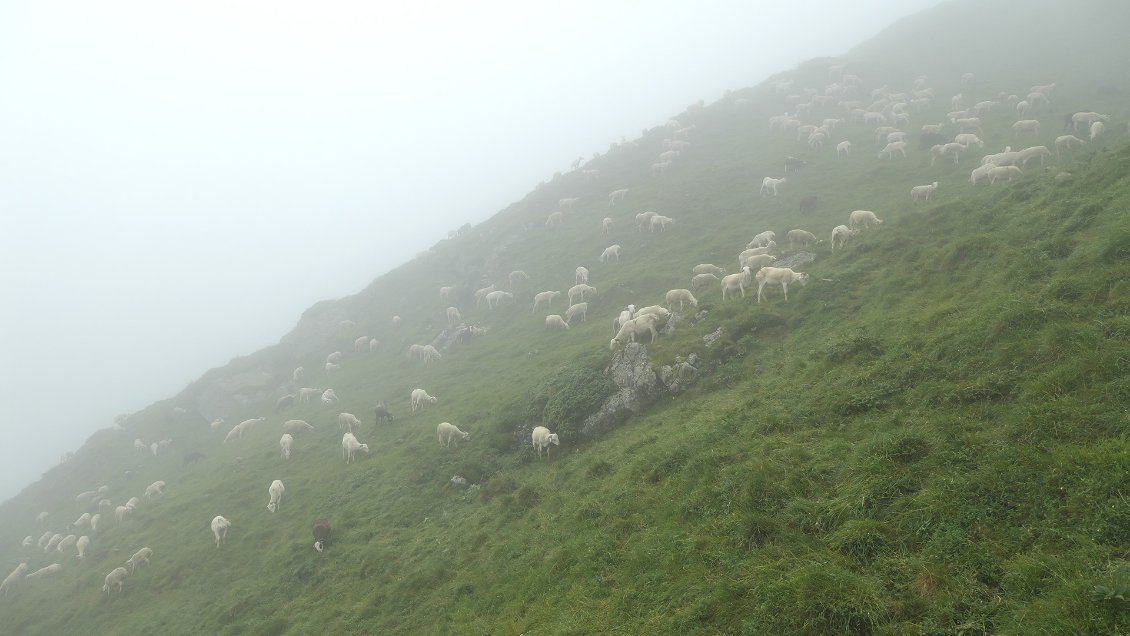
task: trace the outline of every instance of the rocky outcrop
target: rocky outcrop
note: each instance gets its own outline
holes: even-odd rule
[[[652,367],[647,357],[646,346],[640,343],[630,343],[614,354],[603,374],[618,387],[618,391],[605,400],[598,411],[587,417],[581,425],[580,432],[585,437],[597,437],[616,427],[633,415],[641,412],[661,397],[680,393],[698,377],[698,355],[692,354],[685,359],[677,357],[674,365],[666,365],[657,372]]]

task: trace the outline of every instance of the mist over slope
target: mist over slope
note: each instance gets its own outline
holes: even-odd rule
[[[377,279],[357,295],[312,306],[279,344],[211,370],[181,393],[91,437],[73,460],[55,468],[0,509],[0,551],[12,565],[27,557],[31,571],[59,560],[64,572],[16,585],[0,602],[19,633],[101,632],[338,633],[593,633],[623,628],[639,633],[935,633],[1126,632],[1130,509],[1121,493],[1130,462],[1126,439],[1130,224],[1122,212],[1130,201],[1130,78],[1117,51],[1120,14],[1068,29],[1069,3],[952,2],[901,22],[837,60],[814,60],[720,101],[677,115],[692,144],[661,177],[650,170],[670,132],[662,126],[584,166],[547,183],[490,219]],[[957,91],[971,104],[1056,81],[1052,104],[1032,114],[1044,124],[1037,142],[1051,146],[1067,113],[1093,109],[1111,115],[1107,136],[1006,184],[969,185],[980,156],[1018,142],[1007,105],[983,115],[985,149],[935,164],[913,142],[907,160],[877,160],[874,127],[847,121],[835,133],[853,144],[851,157],[836,160],[835,142],[813,149],[788,131],[771,131],[767,121],[798,103],[772,87],[792,79],[794,92],[828,85],[833,63],[862,78],[865,104],[872,89],[907,90],[923,74],[937,95],[906,130],[943,120]],[[585,431],[584,421],[613,390],[605,377],[611,321],[625,304],[658,304],[667,290],[688,286],[692,265],[711,261],[734,271],[738,252],[761,230],[809,229],[823,239],[856,208],[874,210],[885,221],[835,251],[815,245],[809,286],[724,303],[716,285],[697,294],[703,315],[690,315],[646,349],[653,367],[695,353],[700,359],[698,383],[600,434]],[[104,484],[115,506],[157,480],[168,482],[165,495],[98,529],[84,560],[18,546],[25,535],[61,532],[86,509],[74,496]],[[545,331],[545,312],[530,313],[534,292],[569,288],[577,265],[589,267],[597,291],[586,321],[560,333]],[[408,344],[433,342],[450,304],[486,333],[455,345],[428,366],[404,357]],[[529,273],[512,306],[477,308],[471,292],[520,268]],[[357,413],[372,453],[347,466],[341,459],[338,412]],[[98,594],[103,577],[145,544],[155,556],[108,599]],[[275,399],[300,387],[334,388],[341,404],[305,403],[275,412]],[[762,176],[779,176],[789,154],[810,162],[773,197],[757,193]],[[548,461],[529,448],[529,429],[544,422],[562,436]],[[297,436],[291,461],[279,457],[280,424],[298,417],[317,428]],[[311,523],[321,515],[334,525],[334,542],[324,555],[311,550]],[[473,434],[456,449],[439,448],[434,429],[445,420]],[[634,214],[651,209],[676,219],[667,232],[637,231]],[[223,548],[215,549],[207,522],[220,513],[234,523]],[[266,512],[266,489],[274,478],[288,486],[279,513]],[[559,229],[544,225],[563,197],[581,198]],[[937,200],[913,205],[908,188],[938,180]],[[222,443],[231,425],[261,415],[268,419],[232,442]],[[420,386],[440,400],[413,414],[407,396]],[[156,457],[133,450],[133,439],[174,441]],[[624,247],[621,263],[599,263],[600,251],[614,242]],[[371,408],[385,400],[398,419],[377,425]],[[324,371],[326,354],[343,351],[342,369]],[[625,202],[609,207],[607,192],[629,187]],[[803,120],[848,116],[831,106]],[[478,488],[452,489],[450,476],[462,475]],[[381,341],[375,351],[353,346],[361,336]],[[439,286],[455,286],[456,297],[441,303]],[[599,233],[604,216],[615,219],[611,236]]]

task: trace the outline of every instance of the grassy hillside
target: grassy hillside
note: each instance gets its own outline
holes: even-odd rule
[[[279,345],[210,371],[181,394],[131,416],[122,431],[100,431],[70,460],[0,507],[0,555],[13,566],[25,557],[33,570],[59,560],[63,573],[16,585],[0,602],[11,633],[484,633],[1014,634],[1130,633],[1130,504],[1124,491],[1130,464],[1126,405],[1130,403],[1130,170],[1128,72],[1101,44],[1115,42],[1116,19],[1058,36],[1062,3],[1040,4],[1022,21],[1003,20],[1020,2],[950,3],[899,24],[840,59],[814,61],[733,96],[753,100],[743,109],[727,99],[677,117],[695,127],[690,148],[663,178],[649,174],[669,131],[658,129],[587,164],[599,177],[573,172],[551,180],[491,219],[380,278],[356,296],[315,306]],[[907,160],[879,161],[872,126],[848,122],[825,149],[814,150],[766,124],[790,106],[768,86],[779,78],[822,89],[831,63],[842,63],[872,88],[908,89],[915,75],[928,74],[938,97],[908,128],[942,120],[952,94],[964,90],[970,103],[1057,81],[1053,105],[1032,115],[1045,124],[1039,140],[1015,140],[1007,107],[984,116],[986,152],[1054,140],[1066,112],[1094,109],[1112,115],[1106,138],[1008,184],[971,186],[967,178],[982,152],[930,167],[928,152],[914,151]],[[819,244],[809,285],[758,305],[752,297],[722,303],[717,287],[698,294],[704,317],[687,320],[647,349],[655,366],[694,351],[704,359],[699,383],[596,439],[579,436],[579,422],[610,389],[603,379],[612,319],[624,305],[659,303],[668,289],[688,286],[691,266],[708,261],[736,270],[736,255],[757,231],[805,228],[824,238],[856,208],[873,209],[885,221],[834,253]],[[23,536],[60,531],[85,510],[73,497],[105,483],[116,506],[161,478],[167,493],[119,524],[104,520],[84,560],[18,547]],[[569,288],[576,265],[588,266],[598,292],[587,321],[566,332],[546,332],[529,299],[539,290]],[[438,287],[456,284],[465,320],[490,330],[427,366],[404,358],[409,343],[429,343],[444,324]],[[296,365],[308,369],[301,386],[334,387],[341,405],[304,404],[273,413]],[[514,305],[476,309],[470,293],[515,269],[530,273]],[[336,416],[344,410],[361,416],[371,455],[344,465]],[[144,544],[155,550],[150,565],[127,579],[122,595],[101,596],[102,578]],[[926,39],[947,24],[967,24],[981,45],[949,56],[931,54]],[[972,65],[998,42],[1020,42],[1036,32],[1045,44],[1000,66]],[[779,176],[787,154],[810,161],[774,198],[757,195],[762,176]],[[262,413],[269,419],[228,445],[206,422],[221,415],[229,426]],[[298,436],[290,462],[279,457],[280,423],[304,418],[318,429]],[[530,449],[528,429],[544,422],[563,437],[547,461]],[[636,232],[633,215],[649,208],[677,219],[667,233]],[[445,420],[473,433],[456,451],[437,447],[434,426]],[[332,521],[335,541],[325,554],[313,551],[310,526],[319,515]],[[543,227],[559,197],[582,197],[559,230]],[[233,522],[226,546],[216,550],[207,523],[219,513]],[[175,440],[158,458],[134,452],[133,438]],[[908,188],[938,180],[935,202],[912,205]],[[267,513],[267,487],[274,478],[287,483],[281,510]],[[441,399],[413,415],[407,397],[418,386]],[[371,406],[383,398],[399,418],[375,426]],[[612,242],[623,245],[622,263],[601,264],[596,257]],[[322,372],[323,357],[333,349],[345,352],[341,371]],[[374,353],[351,351],[361,334],[382,340]],[[605,195],[629,186],[627,201],[609,209]],[[464,492],[446,485],[456,473],[478,486]],[[840,138],[855,144],[850,159],[834,159]],[[707,349],[701,337],[721,327],[722,338]],[[611,237],[599,234],[605,215],[617,223]],[[979,79],[962,90],[958,77],[971,69]],[[798,201],[814,194],[820,203],[802,213]],[[192,450],[208,455],[196,464],[181,461]],[[840,115],[832,106],[804,121]]]

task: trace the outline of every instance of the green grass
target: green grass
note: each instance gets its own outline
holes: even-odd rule
[[[966,179],[978,156],[931,168],[924,152],[896,162],[878,162],[871,129],[854,123],[842,131],[856,145],[852,158],[836,162],[832,148],[814,153],[764,123],[784,105],[761,87],[737,92],[756,99],[746,111],[720,103],[680,118],[698,125],[694,146],[662,180],[647,174],[665,132],[650,131],[635,148],[600,157],[598,180],[564,174],[479,226],[380,278],[356,296],[315,306],[281,344],[214,369],[177,396],[136,413],[122,432],[98,431],[71,462],[55,468],[0,509],[0,553],[11,563],[28,553],[33,570],[58,559],[17,547],[43,509],[57,532],[81,513],[73,495],[104,483],[116,505],[162,478],[168,493],[120,525],[105,519],[83,563],[67,555],[62,575],[13,589],[0,603],[12,633],[463,633],[1130,634],[1130,529],[1128,412],[1130,401],[1130,153],[1123,125],[1112,125],[1106,145],[1076,152],[1011,184],[971,187]],[[648,347],[655,366],[694,351],[705,359],[699,383],[597,439],[580,438],[576,426],[610,389],[602,377],[613,318],[623,305],[659,302],[668,288],[687,286],[692,265],[710,261],[736,270],[735,256],[755,232],[802,227],[824,237],[855,208],[874,209],[885,222],[834,253],[819,245],[810,284],[783,298],[721,302],[718,288],[697,295],[707,315]],[[1042,52],[1035,63],[983,78],[1014,90],[1064,77],[1041,142],[1051,144],[1064,111],[1095,108],[1127,121],[1125,100],[1095,94],[1093,76],[1071,75],[1078,58]],[[927,58],[919,67],[882,52],[904,39],[889,31],[845,59],[896,87],[927,71],[940,97],[915,123],[940,119],[965,62]],[[228,445],[202,421],[168,416],[174,405],[214,404],[216,380],[256,370],[269,374],[265,390],[225,404],[227,423],[266,413],[268,421]],[[438,286],[458,284],[464,317],[491,330],[426,367],[403,358],[407,344],[429,342],[443,324]],[[599,291],[586,324],[548,333],[529,302],[535,291],[568,288],[582,263]],[[298,363],[310,372],[302,386],[333,386],[342,405],[306,404],[274,415],[273,401]],[[519,267],[530,274],[515,306],[475,310],[469,293]],[[372,454],[347,467],[341,460],[336,415],[343,410],[361,415]],[[152,566],[127,579],[124,595],[100,596],[102,578],[143,544],[153,548]],[[757,186],[790,153],[812,161],[775,197],[758,197]],[[292,418],[308,419],[318,430],[298,435],[290,463],[278,457],[279,423]],[[538,460],[527,431],[544,422],[563,435],[550,460]],[[664,234],[637,233],[632,216],[644,208],[670,215],[677,224]],[[1009,113],[986,116],[986,152],[1010,143]],[[544,218],[563,195],[583,198],[558,232],[544,229]],[[473,439],[447,452],[434,439],[439,421],[457,423]],[[312,550],[311,524],[320,515],[331,519],[335,542],[324,555]],[[176,440],[166,455],[154,458],[133,453],[132,438]],[[233,521],[226,546],[216,551],[207,523],[218,513]],[[797,68],[798,85],[823,85],[827,64],[820,60]],[[936,203],[911,205],[909,186],[941,180]],[[266,512],[267,486],[278,477],[288,488],[278,514]],[[409,392],[420,386],[441,400],[413,415]],[[344,369],[329,377],[320,371],[326,352],[345,350]],[[361,334],[383,341],[374,354],[351,354],[351,342]],[[399,419],[374,427],[371,407],[383,398]],[[600,264],[596,256],[614,241],[624,246],[622,264]],[[603,195],[623,185],[632,189],[625,203],[609,210]],[[466,493],[446,487],[453,473],[480,486]],[[797,212],[799,199],[814,193],[823,201],[812,212]],[[721,326],[723,337],[708,350],[700,338]],[[186,467],[179,458],[195,449],[208,458]],[[612,237],[599,235],[606,214],[617,220]],[[1107,83],[1127,79],[1110,60]],[[342,333],[331,328],[346,316],[358,324]],[[1060,169],[1075,175],[1061,184],[1050,178]]]

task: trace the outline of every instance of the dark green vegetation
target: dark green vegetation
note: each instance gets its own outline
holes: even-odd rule
[[[902,24],[841,60],[873,86],[907,87],[915,74],[928,73],[939,97],[910,127],[940,120],[962,72],[973,69],[982,83],[966,92],[977,100],[1053,81],[1059,84],[1052,108],[1037,112],[1049,147],[1065,112],[1095,109],[1113,116],[1106,140],[1009,184],[973,187],[966,181],[981,152],[933,169],[923,151],[904,161],[878,162],[871,127],[852,123],[841,132],[856,145],[850,160],[835,161],[832,146],[816,152],[766,128],[767,117],[786,108],[765,86],[737,93],[755,100],[745,111],[722,102],[679,118],[697,126],[692,147],[664,179],[648,176],[664,131],[594,162],[599,179],[568,173],[459,238],[382,277],[356,297],[314,307],[282,344],[210,372],[179,396],[134,415],[123,432],[100,431],[78,454],[0,509],[0,546],[12,566],[41,509],[57,532],[81,513],[73,495],[105,483],[116,505],[162,478],[168,494],[96,535],[84,563],[66,556],[63,574],[14,589],[0,604],[11,633],[645,633],[1130,634],[1130,529],[1128,413],[1130,384],[1130,148],[1125,144],[1130,97],[1098,86],[1130,88],[1122,57],[1098,50],[1099,42],[1122,42],[1102,28],[1056,40],[994,68],[926,55],[925,24],[998,25],[991,42],[1017,42],[1028,32],[1053,33],[1054,10],[1017,26],[1002,18],[1020,3],[1004,2],[995,16],[974,2],[945,7]],[[576,423],[609,390],[602,377],[612,319],[623,304],[659,302],[667,289],[686,286],[692,265],[709,261],[735,269],[735,256],[755,232],[801,227],[824,237],[855,208],[873,209],[886,221],[834,254],[819,245],[810,285],[757,306],[751,297],[722,304],[718,288],[698,295],[708,315],[648,348],[654,364],[694,351],[706,358],[697,386],[596,440],[578,438]],[[223,411],[229,425],[263,412],[269,419],[232,444],[192,416],[170,417],[172,406],[199,407],[220,379],[263,370],[269,388],[285,385],[296,363],[311,371],[303,386],[333,386],[341,406],[302,405],[276,416],[270,390]],[[598,292],[587,324],[548,334],[527,300],[536,291],[567,288],[579,263],[590,267]],[[459,284],[464,317],[492,330],[427,366],[403,359],[407,344],[429,342],[442,324],[437,288]],[[476,310],[468,296],[482,275],[500,283],[517,267],[531,274],[515,306]],[[152,566],[127,579],[123,595],[100,596],[102,578],[143,544],[153,548]],[[353,411],[367,422],[357,436],[374,451],[348,467],[341,460],[336,413]],[[791,153],[812,161],[773,198],[757,196],[757,185]],[[563,436],[551,460],[536,460],[526,430],[544,420]],[[304,417],[319,429],[298,436],[290,463],[278,458],[279,423]],[[1004,108],[985,117],[986,153],[1014,142]],[[632,215],[652,208],[677,219],[666,234],[636,233]],[[473,433],[456,451],[438,448],[434,426],[444,420]],[[311,524],[318,515],[331,519],[335,541],[324,555],[312,550]],[[541,223],[564,195],[585,197],[552,234]],[[828,62],[822,59],[790,73],[800,87],[825,85]],[[140,456],[131,448],[132,438],[176,440],[163,457]],[[227,544],[217,552],[207,524],[218,513],[233,521]],[[909,187],[940,180],[936,203],[911,205]],[[278,477],[288,488],[277,515],[266,512],[267,486]],[[441,400],[411,415],[407,394],[419,385]],[[399,417],[393,424],[374,427],[371,406],[382,398]],[[352,340],[363,333],[384,341],[377,353],[352,354]],[[622,264],[600,265],[595,256],[614,241],[625,246]],[[326,352],[345,350],[343,369],[328,377],[319,370]],[[606,207],[605,193],[624,185],[633,189],[623,206]],[[316,327],[348,317],[358,325],[329,337]],[[457,473],[482,487],[460,492],[445,485]],[[823,202],[812,212],[798,213],[799,199],[815,193]],[[721,325],[724,336],[708,350],[700,338]],[[598,234],[605,214],[618,222],[611,238]],[[209,457],[186,467],[180,458],[195,449]],[[57,560],[32,549],[32,569]]]

